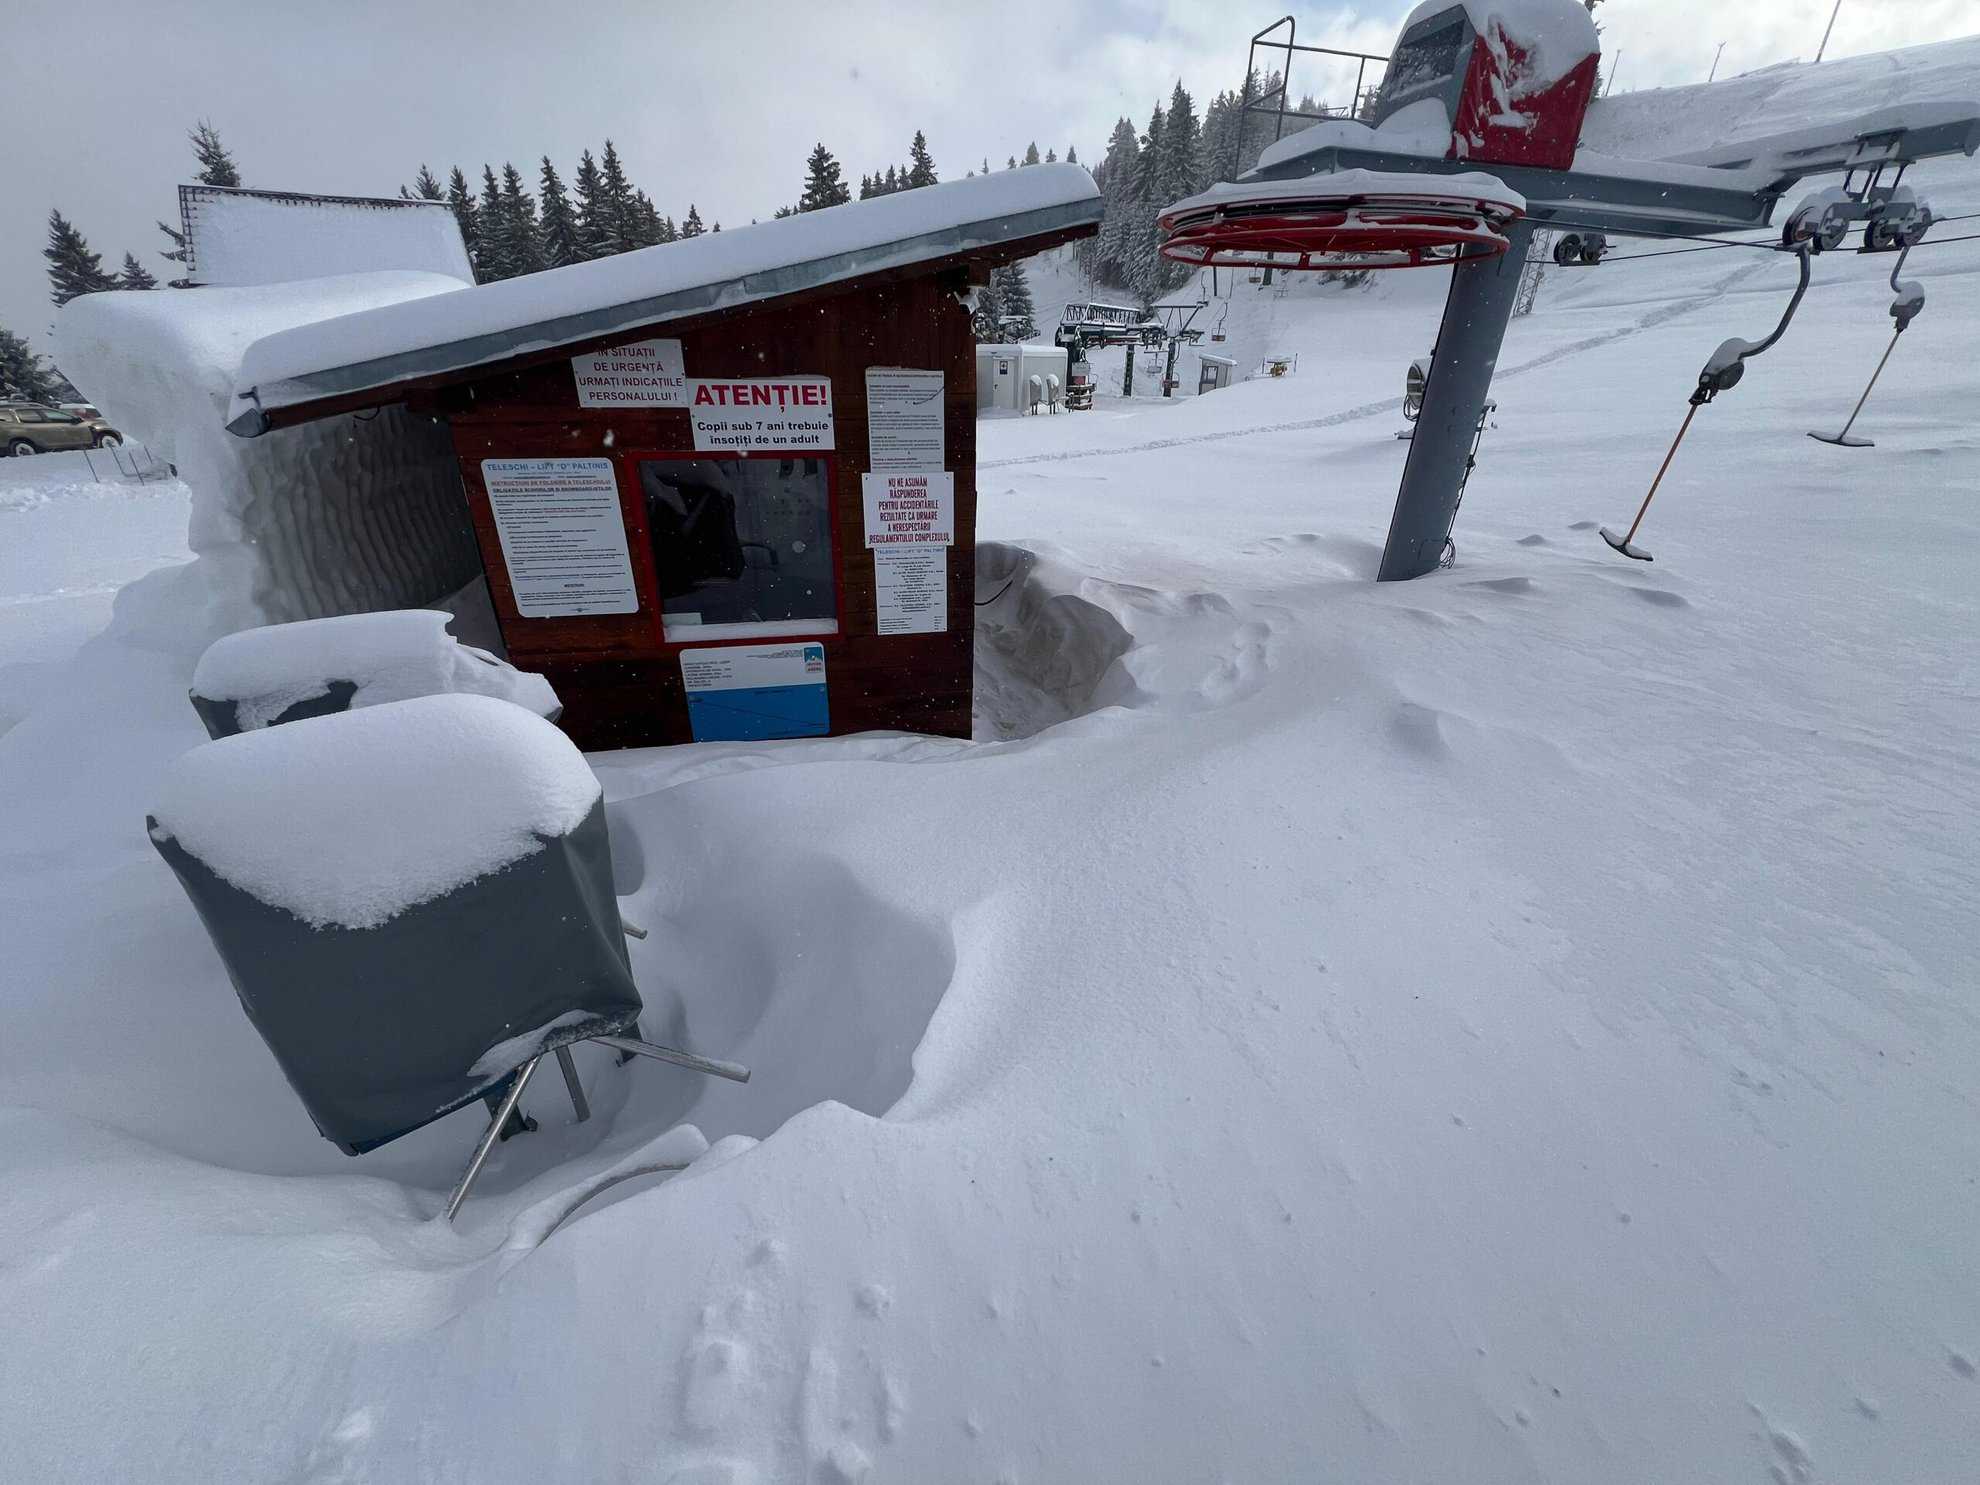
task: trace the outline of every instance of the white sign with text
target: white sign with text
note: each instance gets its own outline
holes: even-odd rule
[[[831,381],[822,375],[738,380],[692,379],[688,382],[695,451],[700,452],[792,451],[830,451],[835,447]]]
[[[606,348],[570,358],[581,407],[687,407],[688,397],[682,343],[675,339],[653,339]]]

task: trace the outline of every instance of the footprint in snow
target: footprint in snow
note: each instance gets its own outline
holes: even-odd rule
[[[1538,533],[1534,533],[1518,539],[1516,544],[1525,547],[1535,547],[1552,545],[1545,536]]]
[[[1597,529],[1599,523],[1592,520],[1578,521],[1571,524],[1568,529],[1579,532]]]

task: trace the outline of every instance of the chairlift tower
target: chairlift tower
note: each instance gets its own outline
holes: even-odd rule
[[[1159,219],[1165,255],[1191,264],[1303,271],[1446,266],[1452,281],[1378,576],[1403,580],[1435,570],[1445,557],[1470,456],[1534,231],[1550,226],[1590,235],[1685,236],[1765,228],[1782,197],[1806,176],[1841,173],[1845,181],[1811,213],[1796,213],[1797,233],[1838,237],[1851,221],[1865,221],[1868,240],[1886,216],[1908,211],[1897,180],[1913,160],[1980,149],[1980,102],[1921,102],[1669,160],[1617,159],[1578,147],[1600,74],[1599,39],[1581,0],[1428,0],[1407,18],[1369,121],[1327,118],[1272,144],[1245,176],[1165,208]]]

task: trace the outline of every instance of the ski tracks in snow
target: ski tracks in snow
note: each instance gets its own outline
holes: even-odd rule
[[[1264,434],[1310,431],[1341,425],[1400,410],[1402,398],[1389,397],[1314,418],[1262,424],[1086,449],[1024,455],[978,462],[978,471],[1149,452]],[[1702,294],[1660,304],[1626,326],[1564,345],[1513,367],[1500,368],[1495,379],[1517,376],[1570,357],[1605,347],[1660,326],[1716,302],[1758,272],[1765,260],[1755,260],[1712,282]]]

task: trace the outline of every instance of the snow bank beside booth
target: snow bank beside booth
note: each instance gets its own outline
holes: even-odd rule
[[[225,431],[225,414],[242,354],[252,342],[286,327],[462,289],[445,275],[392,271],[253,287],[101,293],[70,301],[56,318],[57,355],[76,385],[122,429],[174,465],[193,493],[189,540],[197,560],[133,598],[126,624],[195,652],[217,636],[252,626],[368,610],[421,606],[458,590],[480,570],[446,428],[394,407],[244,441]],[[171,623],[147,623],[148,601],[170,603]]]

